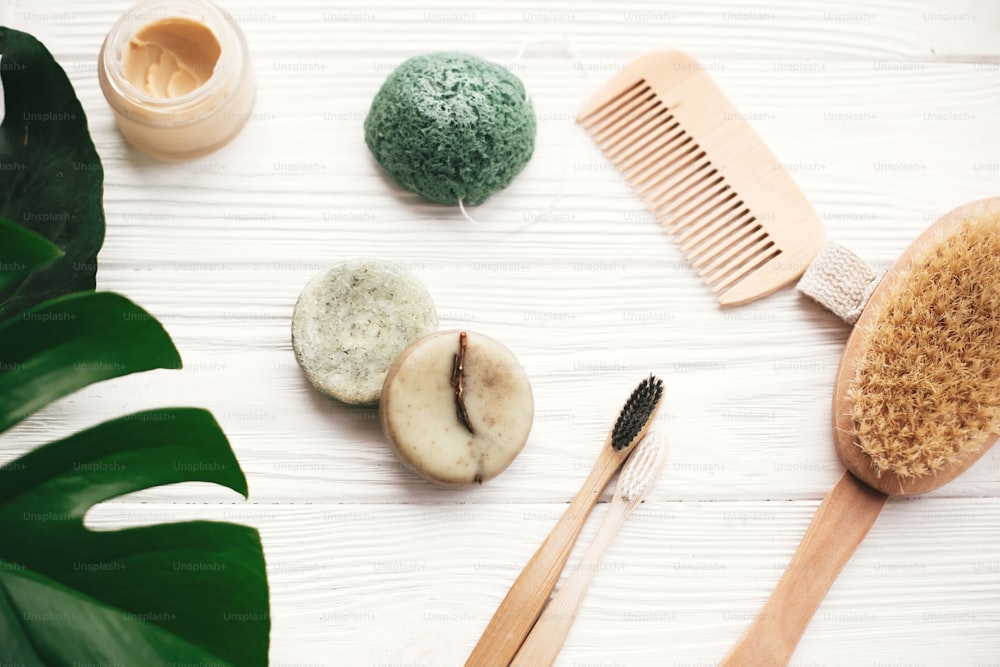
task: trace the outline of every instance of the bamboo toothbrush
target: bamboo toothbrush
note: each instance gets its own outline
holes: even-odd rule
[[[889,496],[921,493],[937,488],[965,471],[990,448],[1000,429],[1000,197],[964,204],[938,220],[907,249],[875,290],[848,341],[836,376],[833,407],[836,450],[847,471],[821,504],[793,558],[761,612],[721,663],[725,666],[787,665],[805,628],[836,577],[877,518]]]
[[[588,516],[613,475],[620,469],[633,444],[644,437],[660,405],[663,392],[663,381],[651,375],[637,386],[623,406],[601,449],[590,473],[556,525],[517,578],[494,614],[466,662],[466,667],[487,667],[508,666],[534,624],[554,587]]]
[[[651,430],[637,446],[626,462],[619,476],[610,508],[593,541],[586,551],[577,568],[568,578],[546,607],[511,664],[511,667],[549,667],[554,663],[567,637],[596,571],[613,539],[631,511],[643,500],[654,484],[666,460],[666,442],[658,433]]]

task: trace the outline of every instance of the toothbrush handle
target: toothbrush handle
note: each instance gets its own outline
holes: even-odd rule
[[[555,661],[568,635],[596,571],[613,539],[623,524],[629,511],[634,504],[628,503],[616,494],[610,508],[593,541],[589,546],[577,567],[547,605],[509,667],[550,667]]]
[[[773,592],[753,622],[721,662],[721,667],[743,667],[787,665],[805,629],[833,582],[876,520],[888,497],[866,486],[849,472],[845,472],[836,485],[821,503],[800,544]]]
[[[606,442],[587,479],[560,519],[515,581],[494,614],[466,662],[465,667],[507,667],[535,623],[557,582],[588,516],[613,475],[622,465],[626,453],[615,450]]]

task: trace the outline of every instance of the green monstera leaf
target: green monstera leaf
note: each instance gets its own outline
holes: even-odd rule
[[[259,534],[250,527],[207,521],[175,523],[97,532],[84,526],[84,517],[93,505],[136,491],[186,481],[213,482],[247,496],[247,482],[222,430],[208,411],[190,408],[172,408],[124,416],[39,447],[0,468],[0,664],[47,667],[89,664],[133,666],[233,665],[254,667],[267,664],[270,624],[266,570]],[[0,27],[1,74],[7,110],[0,134],[0,250],[0,434],[52,402],[93,383],[156,368],[180,368],[180,357],[167,332],[150,314],[121,295],[93,292],[97,253],[103,241],[102,168],[71,85],[44,47],[29,35]]]
[[[95,504],[146,488],[187,481],[213,482],[247,496],[247,481],[220,427],[209,412],[189,407],[129,414],[40,447],[0,467],[0,634],[3,659],[25,665],[113,664],[126,665],[267,665],[270,623],[266,570],[258,532],[252,528],[219,522],[186,522],[98,532],[84,526],[84,516]],[[156,319],[121,295],[97,292],[68,295],[47,301],[0,323],[0,433],[51,402],[87,384],[149,369],[179,367],[180,359],[172,341]],[[18,226],[0,224],[0,248],[6,248],[0,271],[0,284],[14,282],[28,269],[49,263],[58,251]]]
[[[246,481],[220,427],[208,412],[191,408],[138,413],[105,423],[33,451],[0,469],[0,530],[5,537],[0,549],[0,636],[4,637],[9,657],[12,644],[18,647],[15,657],[25,664],[57,665],[86,664],[156,665],[202,664],[265,665],[269,624],[264,561],[256,529],[218,522],[186,522],[104,532],[91,531],[83,525],[84,514],[96,503],[152,486],[185,481],[215,482],[247,495]]]
[[[5,228],[9,236],[7,245],[0,246],[0,309],[11,292],[35,269],[57,259],[64,254],[40,235],[23,230],[23,233],[14,233],[21,228],[10,221],[0,217],[0,228]]]
[[[94,289],[97,266],[97,254],[103,242],[105,225],[103,206],[103,168],[88,131],[86,116],[65,73],[46,48],[31,35],[0,26],[0,80],[4,89],[5,111],[0,136],[0,216],[34,231],[51,241],[66,254],[32,275],[20,285],[13,295],[0,294],[0,317],[25,309],[53,296]]]

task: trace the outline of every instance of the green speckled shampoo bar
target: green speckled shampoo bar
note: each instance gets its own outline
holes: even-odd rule
[[[377,160],[399,185],[436,203],[476,205],[510,184],[526,165],[534,150],[536,123],[533,107],[520,80],[504,67],[468,54],[444,52],[417,56],[405,61],[389,76],[375,97],[364,123],[366,143]]]
[[[390,263],[376,260],[355,260],[339,264],[315,276],[303,289],[296,303],[292,318],[292,344],[296,359],[310,382],[321,392],[346,403],[371,404],[378,402],[387,371],[398,356],[410,343],[438,328],[435,306],[426,288],[410,273]]]

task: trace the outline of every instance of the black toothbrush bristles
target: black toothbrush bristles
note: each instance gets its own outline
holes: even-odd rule
[[[643,430],[654,414],[663,395],[663,381],[651,374],[636,387],[622,408],[612,431],[611,444],[615,450],[621,450],[631,444]]]

